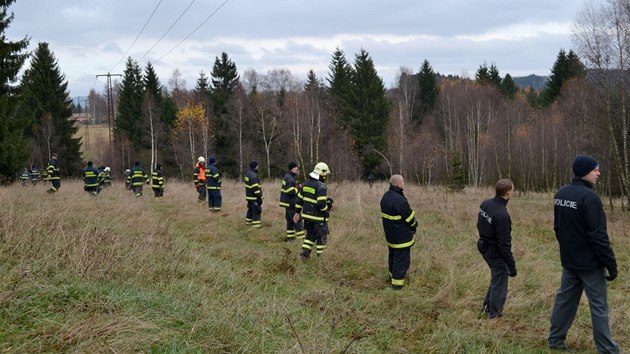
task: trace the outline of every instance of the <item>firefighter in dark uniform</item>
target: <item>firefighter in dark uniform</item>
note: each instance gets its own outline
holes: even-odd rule
[[[101,165],[102,166],[99,166],[97,170],[98,170],[98,194],[103,189],[105,177],[106,175],[105,170],[105,166]]]
[[[302,244],[301,258],[305,259],[309,258],[312,251],[315,247],[317,257],[323,254],[326,247],[329,230],[327,224],[333,204],[333,200],[327,197],[327,191],[325,182],[331,171],[325,163],[319,161],[316,165],[306,181],[298,195],[298,205],[301,206],[301,218],[304,219],[304,227],[306,231],[306,235]],[[294,221],[298,221],[299,217],[296,213]]]
[[[142,197],[143,187],[144,183],[149,184],[150,181],[146,172],[144,168],[141,167],[139,161],[135,161],[133,167],[130,172],[128,179],[132,190],[136,197]]]
[[[105,167],[104,169],[104,173],[103,177],[102,182],[103,187],[107,188],[111,188],[111,171],[110,167]]]
[[[261,182],[257,174],[258,168],[258,161],[252,160],[249,164],[250,169],[246,173],[244,177],[245,190],[247,205],[246,224],[251,225],[254,227],[261,227],[261,220],[263,197]]]
[[[204,157],[200,156],[197,161],[193,168],[194,185],[198,193],[198,197],[197,202],[204,202],[206,199],[206,170],[205,165],[206,161]]]
[[[415,242],[414,237],[418,224],[415,218],[415,212],[410,207],[406,198],[403,193],[404,187],[404,178],[400,175],[391,175],[389,190],[385,192],[380,202],[382,221],[389,252],[388,259],[388,266],[392,289],[402,289],[405,284],[405,277],[410,265],[410,250]]]
[[[33,186],[37,184],[40,178],[40,173],[36,166],[34,165],[33,164],[29,173],[31,182],[31,183]]]
[[[491,277],[488,289],[483,302],[483,314],[491,318],[502,317],[504,305],[506,301],[508,288],[508,277],[515,277],[517,273],[515,261],[512,253],[511,240],[511,219],[506,207],[509,200],[514,190],[513,182],[508,179],[501,179],[495,185],[495,197],[481,202],[478,216],[477,227],[480,237],[477,243],[477,248],[490,269]]]
[[[162,198],[164,194],[164,177],[161,168],[161,164],[157,164],[155,169],[152,173],[152,189],[154,192],[154,197],[157,198]]]
[[[98,169],[94,167],[92,161],[87,161],[87,167],[83,170],[84,186],[84,190],[92,195],[97,195],[99,191],[100,186],[99,185],[99,173]]]
[[[58,157],[57,153],[52,153],[51,158],[49,161],[47,168],[47,178],[51,183],[51,188],[46,192],[50,194],[57,192],[60,188],[61,185],[60,170],[58,166]]]
[[[206,171],[206,174],[208,201],[209,210],[216,213],[221,211],[222,202],[221,187],[221,181],[219,171],[217,167],[215,166],[216,160],[214,156],[210,156],[208,160],[209,165]]]
[[[131,177],[131,170],[127,168],[123,174],[123,179],[125,184],[125,188],[126,190],[130,190],[131,188],[130,175]]]
[[[22,186],[28,186],[30,181],[30,175],[29,171],[27,167],[24,167],[23,171],[22,172],[19,177],[20,181]]]
[[[303,225],[303,220],[300,219],[297,223],[293,221],[295,215],[300,213],[300,205],[297,203],[299,191],[296,181],[296,177],[299,172],[298,164],[294,162],[290,162],[288,165],[288,171],[283,178],[281,185],[281,189],[279,206],[285,208],[286,230],[286,236],[285,241],[293,241],[297,238],[303,238],[305,233]]]

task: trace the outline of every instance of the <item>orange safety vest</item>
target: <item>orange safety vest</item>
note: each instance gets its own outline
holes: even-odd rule
[[[197,164],[197,166],[199,169],[199,170],[197,178],[200,181],[205,181],[206,179],[205,172],[205,168],[203,165]]]

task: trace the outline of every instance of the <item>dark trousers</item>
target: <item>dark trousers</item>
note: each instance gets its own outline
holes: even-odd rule
[[[84,186],[84,191],[85,191],[93,195],[97,195],[99,192],[99,187],[97,186]]]
[[[155,198],[159,198],[163,197],[164,193],[164,189],[162,188],[152,188],[153,192],[154,192],[154,196]]]
[[[389,250],[388,263],[392,286],[404,286],[404,279],[409,268],[410,264],[410,251],[411,247],[400,248],[396,248],[388,247]]]
[[[197,185],[198,197],[198,202],[202,202],[206,200],[206,190],[205,181],[199,181],[201,182]]]
[[[58,191],[60,189],[61,183],[60,179],[55,179],[51,180],[51,187],[48,191],[48,193],[54,193]]]
[[[603,268],[589,271],[573,271],[563,267],[560,287],[557,293],[550,320],[551,324],[548,345],[553,348],[561,348],[566,346],[565,339],[575,317],[583,290],[585,292],[589,302],[591,317],[593,337],[598,353],[619,353],[620,349],[611,336],[609,326],[607,295],[607,284],[605,278],[605,272]]]
[[[262,207],[255,201],[247,200],[247,206],[246,223],[255,227],[261,227],[261,221]]]
[[[327,241],[328,230],[328,226],[326,222],[317,222],[305,221],[304,225],[306,232],[306,236],[303,240],[301,258],[308,258],[312,251],[315,247],[317,256],[320,256],[324,251],[326,247]]]
[[[210,211],[217,212],[221,210],[222,202],[222,198],[221,191],[216,189],[208,189],[208,204]]]
[[[507,298],[508,282],[508,267],[500,255],[498,248],[495,246],[490,245],[482,255],[489,267],[491,275],[490,279],[490,283],[483,302],[484,307],[487,311],[490,318],[493,318],[502,316],[502,312]]]
[[[136,197],[141,197],[142,195],[143,189],[143,185],[141,184],[139,185],[132,185],[132,187],[131,188]]]
[[[287,207],[285,208],[286,230],[286,240],[292,240],[296,238],[303,238],[305,233],[303,220],[301,218],[296,224],[293,219],[296,212],[295,208]]]

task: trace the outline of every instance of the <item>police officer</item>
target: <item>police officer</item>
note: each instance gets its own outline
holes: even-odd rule
[[[57,153],[52,153],[47,168],[47,178],[51,183],[51,188],[46,192],[50,194],[57,192],[60,188],[61,185],[60,170],[58,166],[58,157]]]
[[[615,255],[610,245],[607,230],[606,219],[600,198],[593,189],[600,175],[599,164],[593,157],[581,155],[575,158],[572,165],[574,177],[571,183],[562,187],[554,197],[554,231],[559,244],[562,267],[561,285],[557,293],[550,320],[551,324],[548,342],[550,348],[555,349],[568,350],[565,341],[569,329],[575,317],[583,290],[585,290],[589,303],[594,341],[599,353],[619,353],[620,349],[611,336],[609,326],[607,295],[607,281],[613,281],[617,276],[617,267]]]
[[[326,163],[320,162],[315,165],[314,169],[309,175],[298,195],[298,203],[302,208],[301,216],[304,220],[304,225],[306,232],[306,236],[302,244],[301,259],[308,259],[314,247],[316,250],[316,255],[319,256],[323,253],[326,247],[329,230],[327,224],[333,204],[333,200],[327,197],[327,191],[325,181],[331,172]],[[298,222],[298,217],[294,217],[294,221]]]
[[[514,191],[514,186],[512,181],[508,179],[500,179],[495,186],[495,197],[481,202],[478,216],[477,227],[480,237],[477,243],[478,250],[489,267],[491,275],[490,283],[483,302],[483,312],[490,318],[497,318],[502,316],[508,288],[508,276],[513,277],[517,275],[515,260],[512,254],[511,239],[511,219],[506,207]]]
[[[215,164],[217,159],[212,155],[208,160],[209,165],[206,174],[209,210],[212,212],[220,212],[222,204],[221,187],[221,181],[219,171]]]
[[[154,192],[154,197],[157,198],[162,198],[164,194],[164,179],[163,174],[161,168],[161,164],[157,164],[155,169],[152,173],[152,189]]]
[[[97,195],[99,191],[99,170],[93,166],[93,162],[88,160],[87,165],[83,172],[84,184],[84,190],[92,195]]]
[[[136,197],[142,197],[143,187],[144,183],[149,184],[150,181],[146,172],[144,168],[141,167],[139,161],[135,161],[133,167],[130,172],[128,179],[132,190]]]
[[[300,213],[300,205],[297,203],[299,190],[296,181],[296,177],[299,172],[298,164],[294,162],[290,162],[288,165],[288,171],[283,178],[281,185],[281,189],[279,206],[285,208],[286,230],[286,236],[285,241],[293,241],[297,238],[303,238],[305,233],[302,220],[300,219],[297,223],[293,220],[296,213]]]
[[[252,160],[249,164],[250,169],[246,173],[244,177],[245,190],[247,205],[246,224],[251,225],[254,227],[261,227],[261,220],[263,197],[261,186],[261,182],[257,174],[258,168],[258,161]]]
[[[410,207],[406,198],[403,193],[404,187],[404,178],[400,175],[392,175],[390,179],[390,185],[389,190],[385,192],[380,202],[382,221],[389,252],[388,261],[388,265],[392,288],[396,290],[404,288],[405,277],[410,265],[410,250],[415,242],[414,237],[418,224],[415,218],[415,212]]]

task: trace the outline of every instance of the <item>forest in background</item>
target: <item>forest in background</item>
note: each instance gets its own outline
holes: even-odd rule
[[[160,162],[166,174],[186,179],[197,156],[215,156],[224,176],[237,178],[245,171],[249,160],[259,160],[263,177],[281,177],[288,161],[297,161],[306,173],[317,161],[327,161],[336,180],[356,180],[372,173],[380,179],[397,172],[422,185],[448,184],[452,189],[493,184],[498,178],[512,178],[520,190],[550,191],[571,179],[570,163],[576,154],[591,154],[601,162],[604,180],[598,187],[599,192],[628,198],[630,185],[629,117],[625,79],[630,46],[624,39],[630,37],[630,11],[621,0],[611,0],[584,8],[574,22],[574,50],[560,50],[543,90],[519,89],[509,74],[502,75],[494,64],[482,63],[472,77],[443,76],[434,71],[429,61],[419,58],[419,68],[400,68],[396,87],[385,88],[367,49],[350,56],[339,48],[332,54],[327,77],[317,77],[311,70],[304,82],[289,71],[281,68],[262,73],[251,70],[240,71],[226,52],[216,56],[209,73],[201,72],[193,90],[188,90],[179,69],[163,85],[150,62],[143,69],[134,58],[129,57],[121,80],[112,91],[112,141],[104,143],[104,159],[95,163],[109,165],[117,175],[137,159],[148,168]],[[17,76],[28,54],[24,52],[30,37],[12,43],[3,37],[2,42],[9,49],[0,58],[11,69],[2,72],[0,119],[0,174],[3,182],[12,182],[24,165],[45,165],[51,152],[58,152],[63,175],[79,176],[86,160],[80,153],[80,139],[74,138],[77,128],[70,119],[73,104],[67,93],[67,83],[48,43],[40,43],[22,77]],[[103,122],[103,109],[107,120],[108,95],[91,90],[86,108]],[[5,11],[0,19],[5,29],[13,18]],[[5,10],[13,1],[5,1]]]

